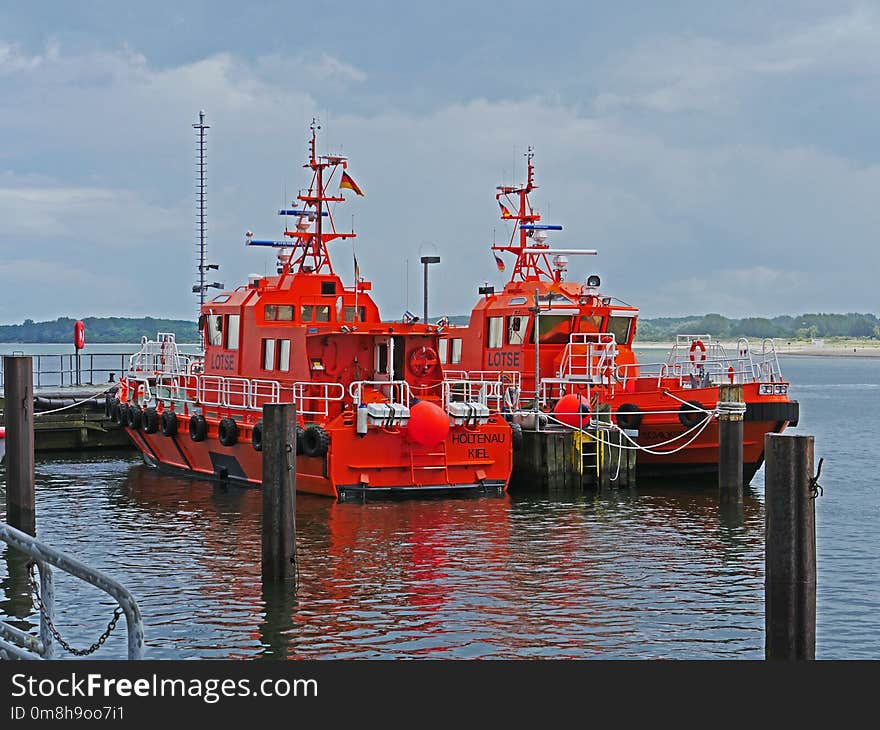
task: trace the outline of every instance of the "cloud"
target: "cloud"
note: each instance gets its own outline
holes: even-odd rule
[[[762,86],[784,83],[793,77],[818,74],[830,77],[866,77],[880,72],[880,56],[875,52],[880,40],[880,11],[870,6],[857,6],[845,14],[831,17],[774,37],[744,40],[711,38],[695,36],[670,36],[648,39],[634,48],[616,53],[603,70],[604,89],[595,96],[593,108],[600,113],[629,108],[640,108],[653,112],[668,114],[695,112],[719,115],[729,112],[746,102],[748,97]]]
[[[572,259],[571,276],[601,273],[606,290],[656,315],[718,311],[734,316],[799,310],[875,309],[872,274],[877,264],[873,238],[880,225],[880,167],[803,141],[694,134],[688,114],[674,128],[646,122],[632,105],[644,104],[660,114],[703,109],[720,116],[731,103],[745,103],[756,79],[819,73],[820,49],[837,47],[809,28],[749,43],[698,37],[657,39],[636,45],[593,97],[472,98],[415,109],[392,104],[362,107],[337,101],[331,92],[357,85],[361,94],[389,97],[357,64],[328,55],[274,54],[250,59],[224,51],[164,66],[133,49],[67,51],[55,42],[30,55],[14,45],[0,43],[0,128],[8,141],[0,156],[0,210],[6,225],[0,236],[2,250],[29,250],[15,267],[0,269],[0,290],[15,286],[22,296],[4,298],[3,320],[21,321],[39,307],[65,315],[74,301],[81,314],[135,313],[194,317],[194,137],[191,125],[201,107],[208,114],[209,251],[222,266],[220,280],[233,287],[253,272],[274,271],[274,254],[243,247],[244,230],[273,238],[284,223],[273,214],[308,182],[303,168],[309,120],[327,107],[321,147],[350,155],[352,173],[368,194],[334,210],[339,229],[358,228],[357,257],[387,318],[419,304],[421,287],[417,261],[421,248],[434,244],[442,258],[432,290],[432,312],[457,314],[469,311],[482,280],[502,283],[487,245],[510,234],[497,215],[494,187],[524,177],[524,146],[535,145],[539,189],[532,198],[548,221],[565,225],[557,243],[599,249],[599,258]],[[39,302],[18,284],[22,268],[38,262],[95,275],[41,293]],[[877,30],[873,12],[843,15],[827,32],[857,46]],[[334,244],[335,262],[342,276],[351,277],[350,243]],[[831,64],[843,78],[851,78],[862,49]],[[110,296],[100,296],[98,281],[125,282]]]

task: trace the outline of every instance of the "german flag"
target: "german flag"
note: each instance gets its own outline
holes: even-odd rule
[[[501,210],[501,218],[503,219],[512,218],[513,216],[510,210],[502,203],[498,200]]]
[[[496,265],[499,271],[503,272],[505,269],[505,265],[503,259],[499,256],[497,254],[493,254],[495,259]]]
[[[357,196],[363,196],[364,194],[357,184],[347,172],[343,171],[341,176],[340,185],[339,184],[340,189],[345,188],[351,189]]]

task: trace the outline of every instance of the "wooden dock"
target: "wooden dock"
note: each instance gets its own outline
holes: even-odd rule
[[[123,428],[106,415],[105,396],[108,385],[91,386],[43,388],[34,390],[34,426],[35,448],[36,452],[47,452],[86,449],[129,448],[131,444]],[[5,395],[0,393],[0,425],[5,424]]]
[[[588,488],[603,489],[634,486],[636,470],[636,449],[627,448],[627,442],[619,431],[600,427],[581,430],[544,425],[536,429],[531,422],[532,429],[522,427],[522,445],[514,453],[514,463],[511,487],[528,487],[552,490],[563,490]],[[606,405],[600,409],[599,421],[610,425],[610,411]]]

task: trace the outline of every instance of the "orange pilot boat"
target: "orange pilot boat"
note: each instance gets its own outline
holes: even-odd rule
[[[467,326],[446,328],[440,354],[446,368],[460,368],[459,377],[499,377],[509,384],[504,400],[511,419],[528,429],[565,425],[579,427],[589,424],[602,403],[610,407],[615,426],[623,432],[624,446],[638,450],[637,472],[640,477],[717,476],[719,384],[742,384],[744,395],[744,476],[748,482],[763,462],[764,433],[779,433],[798,422],[798,403],[788,399],[789,383],[783,379],[772,340],[763,341],[760,352],[754,352],[746,339],[739,340],[733,353],[704,335],[681,335],[663,363],[640,363],[633,349],[639,309],[600,292],[599,276],[589,276],[584,283],[565,279],[569,255],[596,255],[596,250],[552,248],[547,241],[549,234],[563,227],[544,223],[528,197],[535,188],[533,154],[529,148],[526,185],[498,187],[496,196],[502,219],[515,225],[508,244],[491,246],[500,271],[505,268],[502,252],[515,255],[511,276],[501,292],[485,285]]]
[[[199,326],[205,347],[202,356],[181,355],[173,334],[160,333],[155,341],[143,340],[141,350],[132,357],[111,410],[149,464],[203,477],[260,485],[262,472],[262,408],[265,403],[295,402],[297,408],[297,490],[339,498],[350,492],[367,494],[506,489],[512,468],[512,428],[500,414],[501,390],[447,380],[438,353],[443,326],[412,321],[384,322],[355,261],[355,285],[346,288],[332,267],[327,244],[356,235],[335,230],[332,207],[345,198],[327,193],[331,184],[361,192],[346,171],[347,161],[341,156],[317,155],[314,123],[307,166],[313,174],[310,186],[298,196],[293,209],[279,212],[298,221],[281,242],[256,240],[248,233],[246,244],[279,248],[277,276],[252,277],[248,284],[220,294],[202,306]]]

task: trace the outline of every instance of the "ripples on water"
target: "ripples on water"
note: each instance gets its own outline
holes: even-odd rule
[[[122,456],[42,459],[37,463],[39,536],[119,578],[137,596],[145,618],[149,658],[578,657],[762,658],[763,654],[763,475],[759,473],[740,513],[722,512],[713,489],[678,488],[623,490],[600,496],[568,493],[340,504],[299,494],[297,505],[300,586],[294,598],[276,590],[263,592],[260,581],[260,491],[168,477],[143,467],[135,457]],[[838,385],[877,384],[878,362],[790,360],[784,364],[802,404],[801,431],[817,434],[817,454],[827,457],[822,479],[827,495],[818,501],[819,594],[817,654],[826,657],[878,657],[877,516],[873,459],[865,447],[879,436],[877,389],[815,387],[831,376]],[[112,600],[79,582],[58,576],[59,624],[76,645],[87,645],[97,637],[112,612]],[[0,560],[0,614],[19,617],[21,627],[33,627],[37,617],[21,597],[20,568]],[[111,658],[125,655],[124,622],[98,656]],[[847,428],[855,411],[868,426],[855,437]]]

